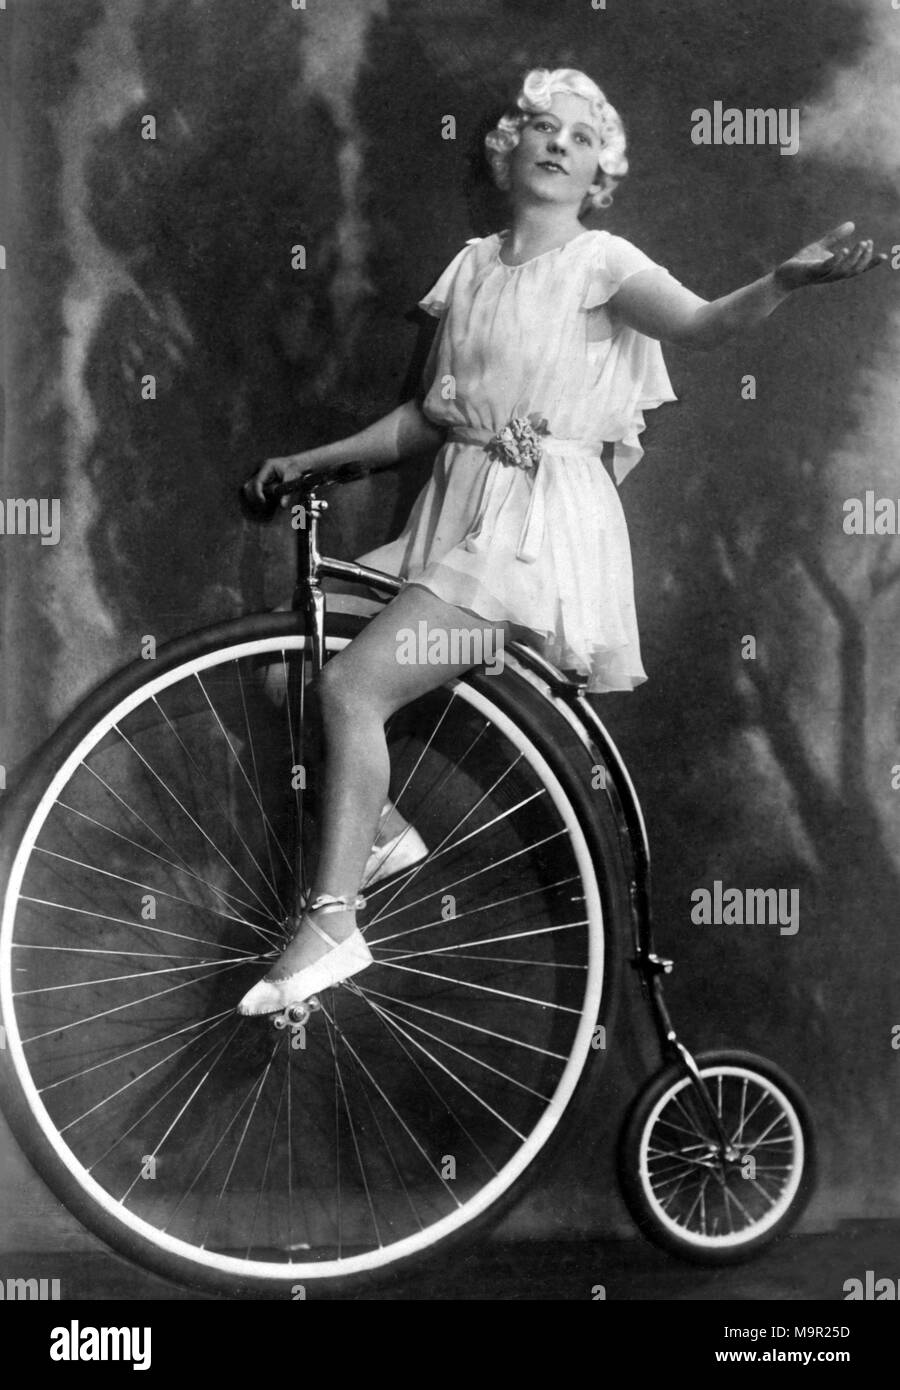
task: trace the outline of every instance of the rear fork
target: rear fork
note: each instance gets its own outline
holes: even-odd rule
[[[686,1076],[710,1126],[710,1137],[716,1139],[721,1161],[734,1162],[740,1156],[723,1128],[719,1114],[694,1057],[678,1036],[664,997],[663,976],[673,973],[674,961],[656,953],[653,936],[650,851],[646,825],[636,791],[620,753],[584,692],[584,687],[572,682],[565,682],[565,687],[558,686],[555,692],[563,697],[582,729],[592,756],[605,773],[604,786],[612,800],[620,830],[620,842],[630,887],[632,941],[634,953],[630,963],[638,973],[644,995],[648,1002],[664,1063],[674,1062]]]

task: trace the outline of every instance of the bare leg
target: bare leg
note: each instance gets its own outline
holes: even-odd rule
[[[389,759],[384,727],[392,712],[470,669],[471,663],[456,664],[403,663],[400,658],[403,628],[418,634],[423,619],[429,632],[490,633],[493,646],[484,645],[484,652],[496,652],[509,635],[507,623],[490,623],[442,601],[426,589],[411,583],[343,650],[329,660],[317,684],[325,743],[320,856],[312,894],[356,895],[376,834],[389,786]],[[266,979],[278,981],[318,959],[330,948],[303,921],[298,932]],[[356,928],[354,911],[315,914],[316,923],[334,939],[341,942]]]

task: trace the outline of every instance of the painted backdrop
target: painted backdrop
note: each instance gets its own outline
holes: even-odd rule
[[[595,75],[627,122],[632,168],[603,224],[633,241],[707,298],[761,275],[780,257],[848,216],[887,250],[897,241],[900,18],[884,0],[760,0],[750,7],[713,0],[306,0],[20,0],[0,16],[6,84],[4,333],[4,496],[60,499],[60,542],[2,536],[0,759],[10,789],[26,759],[86,690],[154,635],[160,641],[206,620],[280,602],[289,589],[290,531],[250,527],[235,512],[234,489],[258,459],[347,433],[393,407],[410,388],[420,333],[412,307],[467,237],[496,230],[504,214],[472,160],[487,123],[528,65],[576,65]],[[661,948],[677,957],[671,1002],[689,1043],[744,1045],[780,1060],[808,1090],[823,1141],[822,1182],[807,1223],[900,1212],[898,912],[900,897],[900,704],[900,539],[844,534],[845,500],[900,495],[900,315],[896,271],[886,267],[858,283],[804,293],[747,340],[709,354],[665,349],[680,402],[651,416],[646,457],[621,492],[631,529],[648,685],[600,704],[646,804],[654,852]],[[656,1061],[638,1011],[629,1009],[579,1152],[508,1223],[518,1233],[629,1229],[612,1187],[611,1142],[625,1101]],[[348,489],[328,519],[327,547],[349,557],[395,534],[430,464],[427,458]],[[0,1213],[8,1246],[83,1241],[3,1138]],[[693,924],[690,894],[714,884],[798,890],[800,931]],[[715,104],[800,111],[800,149],[693,144],[692,112]],[[141,399],[144,374],[156,376],[156,400]],[[292,268],[291,246],[306,247],[306,270]]]

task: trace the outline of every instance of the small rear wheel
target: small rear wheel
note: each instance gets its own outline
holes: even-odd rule
[[[666,1251],[693,1262],[715,1265],[739,1263],[791,1228],[801,1214],[813,1189],[815,1166],[814,1132],[808,1105],[796,1084],[778,1066],[759,1056],[739,1051],[708,1051],[695,1058],[727,1143],[722,1141],[692,1081],[681,1066],[671,1064],[652,1079],[635,1100],[622,1132],[619,1150],[619,1178],[626,1205],[642,1233]]]

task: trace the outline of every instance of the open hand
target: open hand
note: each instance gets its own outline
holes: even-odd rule
[[[849,221],[839,225],[779,265],[773,274],[780,289],[792,290],[808,285],[824,284],[851,278],[877,267],[887,259],[886,254],[874,251],[874,243],[870,240],[852,240],[855,224]]]

